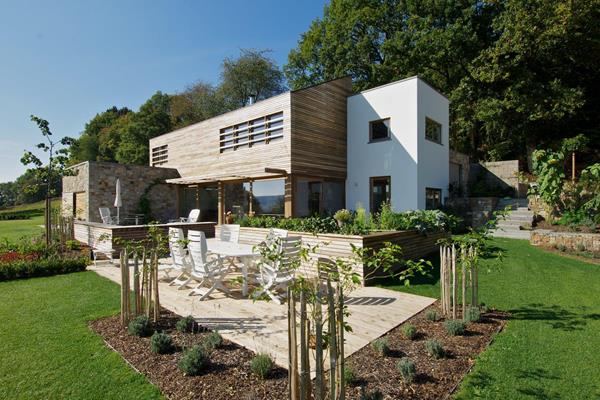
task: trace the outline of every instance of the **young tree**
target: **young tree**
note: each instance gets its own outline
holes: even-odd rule
[[[46,190],[45,197],[45,235],[46,243],[49,244],[51,239],[51,197],[57,194],[54,189],[55,184],[64,173],[66,164],[68,160],[68,151],[67,147],[57,148],[59,146],[70,146],[74,140],[66,136],[57,141],[51,139],[52,134],[49,127],[49,122],[31,114],[31,120],[38,126],[45,141],[38,144],[37,148],[48,154],[48,160],[47,165],[31,151],[26,151],[21,159],[22,164],[33,166],[32,170],[35,175],[37,183],[28,190],[37,190],[39,185],[44,186]]]

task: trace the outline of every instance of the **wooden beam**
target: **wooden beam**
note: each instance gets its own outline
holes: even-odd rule
[[[273,168],[265,167],[264,172],[267,173],[278,174],[283,176],[287,176],[288,174],[288,172],[284,169]]]
[[[224,186],[223,182],[219,181],[218,184],[218,224],[220,225],[224,223],[225,206],[224,205],[225,198],[224,197]]]
[[[288,175],[285,177],[284,192],[285,192],[284,197],[284,217],[292,217],[294,213],[294,193],[295,179],[293,175]]]

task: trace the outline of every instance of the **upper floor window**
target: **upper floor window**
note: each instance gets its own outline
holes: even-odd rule
[[[425,135],[426,139],[430,140],[439,144],[442,144],[442,125],[434,120],[426,117],[425,130]]]
[[[164,145],[152,148],[151,163],[152,166],[155,166],[167,163],[168,161],[168,145],[166,144]]]
[[[441,189],[433,188],[426,188],[426,209],[429,210],[433,210],[438,209],[442,206],[441,199],[442,193]]]
[[[283,112],[279,112],[227,127],[220,130],[220,140],[219,145],[221,153],[264,144],[283,138]]]
[[[369,122],[369,141],[371,142],[389,139],[390,137],[390,119],[390,118],[372,121]]]

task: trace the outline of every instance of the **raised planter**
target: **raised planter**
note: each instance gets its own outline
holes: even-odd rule
[[[365,236],[355,235],[327,234],[318,234],[290,231],[289,235],[302,237],[303,245],[312,247],[318,245],[317,254],[311,256],[313,260],[319,256],[331,258],[352,258],[352,245],[361,248],[381,248],[386,241],[402,246],[404,258],[409,259],[419,259],[438,251],[437,240],[449,237],[447,232],[438,232],[425,235],[415,230],[408,231],[376,232]],[[269,231],[269,228],[259,228],[241,227],[240,232],[239,243],[256,245],[264,241]],[[356,265],[356,272],[363,278],[368,273],[362,265]],[[311,268],[314,263],[310,263],[302,272],[306,274],[310,274],[316,272]],[[220,226],[216,225],[214,234],[219,238]]]
[[[579,251],[585,250],[594,253],[600,254],[600,234],[596,233],[563,232],[559,232],[548,230],[540,230],[532,230],[530,242],[532,245],[546,247],[560,247],[564,246],[566,250]]]

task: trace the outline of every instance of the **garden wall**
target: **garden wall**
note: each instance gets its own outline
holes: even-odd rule
[[[498,197],[473,197],[471,198],[455,198],[447,199],[445,206],[449,212],[463,219],[466,226],[479,227],[486,223],[492,216],[498,204]]]
[[[566,249],[574,251],[589,251],[600,255],[600,234],[571,232],[558,232],[547,230],[535,230],[531,232],[530,244],[543,247],[559,247],[564,246]]]
[[[332,234],[315,234],[303,232],[289,232],[289,236],[301,236],[304,247],[319,245],[317,254],[312,255],[313,262],[316,257],[341,258],[353,257],[351,245],[362,248],[381,248],[386,241],[398,244],[402,247],[404,258],[417,260],[438,251],[437,240],[450,236],[447,232],[440,232],[424,235],[415,230],[413,231],[379,232],[365,236]],[[257,245],[265,240],[270,229],[264,228],[241,227],[240,232],[239,243]],[[367,272],[361,266],[357,266],[356,272],[363,278]],[[302,272],[308,275],[315,274],[306,264]],[[215,226],[215,235],[219,238],[220,226]]]
[[[123,240],[138,240],[147,238],[149,225],[119,226],[83,221],[74,221],[74,239],[86,244],[95,249],[120,251],[121,247],[116,241],[117,237]],[[215,223],[211,222],[201,222],[197,223],[176,223],[155,225],[163,230],[167,234],[169,227],[175,227],[182,228],[187,236],[187,230],[199,230],[204,231],[207,237],[214,237]]]

